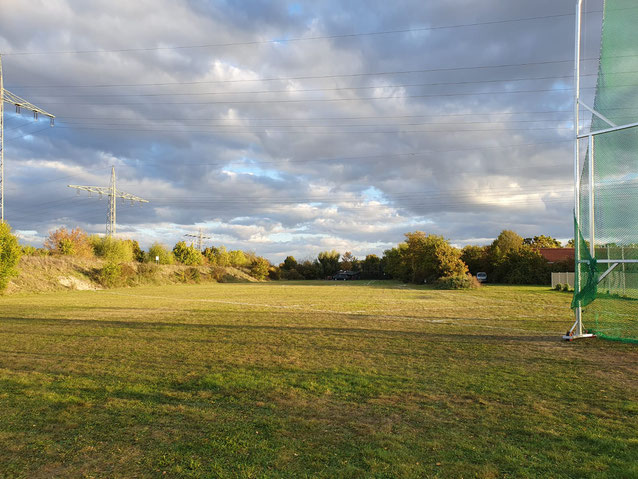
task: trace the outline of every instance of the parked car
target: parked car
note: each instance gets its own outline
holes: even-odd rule
[[[477,280],[482,283],[485,282],[487,282],[487,274],[484,272],[478,272],[476,275]]]

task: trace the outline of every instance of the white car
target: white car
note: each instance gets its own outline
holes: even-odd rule
[[[482,283],[487,281],[487,274],[484,272],[478,272],[476,275],[477,280]]]

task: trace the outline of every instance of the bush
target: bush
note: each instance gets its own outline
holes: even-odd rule
[[[184,241],[180,241],[174,246],[173,250],[173,254],[176,260],[181,263],[185,265],[199,265],[203,264],[203,258],[202,253],[193,246],[187,246]]]
[[[21,247],[21,254],[25,256],[33,256],[37,255],[37,248],[34,247],[29,245],[25,245]]]
[[[156,283],[158,279],[159,266],[151,263],[142,263],[137,266],[137,272],[136,279],[138,283]]]
[[[455,275],[445,276],[435,281],[434,286],[438,289],[454,290],[467,289],[475,289],[480,287],[480,284],[476,278],[468,274],[457,274]]]
[[[18,274],[17,265],[21,255],[21,249],[15,236],[11,234],[11,227],[6,223],[0,223],[0,291],[4,291],[8,285],[10,279]]]
[[[154,243],[149,249],[148,254],[146,260],[151,263],[155,263],[157,257],[159,257],[159,264],[174,264],[174,257],[168,249],[164,246],[158,243]]]
[[[88,258],[93,256],[93,248],[86,233],[79,228],[73,229],[70,231],[63,227],[50,233],[49,237],[44,244],[45,248],[52,254],[69,255]]]
[[[564,283],[562,287],[562,291],[567,292],[570,290],[569,284],[568,283]]]
[[[119,264],[110,262],[105,265],[100,271],[98,275],[98,279],[101,285],[105,287],[115,287],[121,283],[122,274],[122,270]]]
[[[95,235],[90,237],[90,241],[95,255],[109,262],[116,263],[130,262],[134,260],[134,256],[132,244],[130,241],[117,239],[109,236],[101,237]]]
[[[249,263],[249,259],[243,251],[239,250],[235,250],[228,252],[228,257],[230,265],[237,268],[245,266]]]
[[[199,269],[195,267],[185,269],[175,272],[175,276],[177,280],[183,283],[200,283],[201,279],[201,273]]]
[[[557,291],[562,291],[563,289],[563,285],[561,283],[557,283],[554,287],[554,290]]]

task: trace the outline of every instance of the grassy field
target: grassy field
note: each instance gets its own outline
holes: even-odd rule
[[[558,337],[571,325],[570,296],[540,287],[487,287],[470,292],[440,291],[391,283],[280,282],[252,284],[208,284],[10,296],[0,299],[0,478],[138,478],[165,477],[310,478],[515,477],[638,477],[638,347],[599,340],[564,343]]]

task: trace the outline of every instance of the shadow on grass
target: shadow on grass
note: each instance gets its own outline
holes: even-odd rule
[[[248,331],[287,332],[309,335],[326,333],[333,334],[363,335],[370,339],[380,339],[397,337],[427,339],[433,341],[446,341],[473,342],[477,341],[554,343],[563,341],[557,335],[540,335],[532,330],[527,334],[520,334],[520,328],[512,329],[517,334],[504,334],[486,333],[480,324],[475,325],[476,329],[476,334],[460,333],[445,333],[425,331],[415,331],[346,327],[295,326],[277,325],[231,324],[215,324],[168,322],[143,322],[119,320],[87,320],[44,318],[4,318],[3,321],[48,323],[61,326],[87,326],[101,328],[116,328],[149,330],[176,329],[211,331],[222,330],[232,332]],[[423,323],[432,327],[438,326],[455,327],[455,323]],[[103,337],[104,335],[67,334],[71,337]],[[216,342],[220,339],[197,339],[193,340],[189,338],[193,342]],[[166,341],[162,336],[155,338],[145,338],[145,340],[156,340]],[[33,334],[27,331],[22,334]]]

